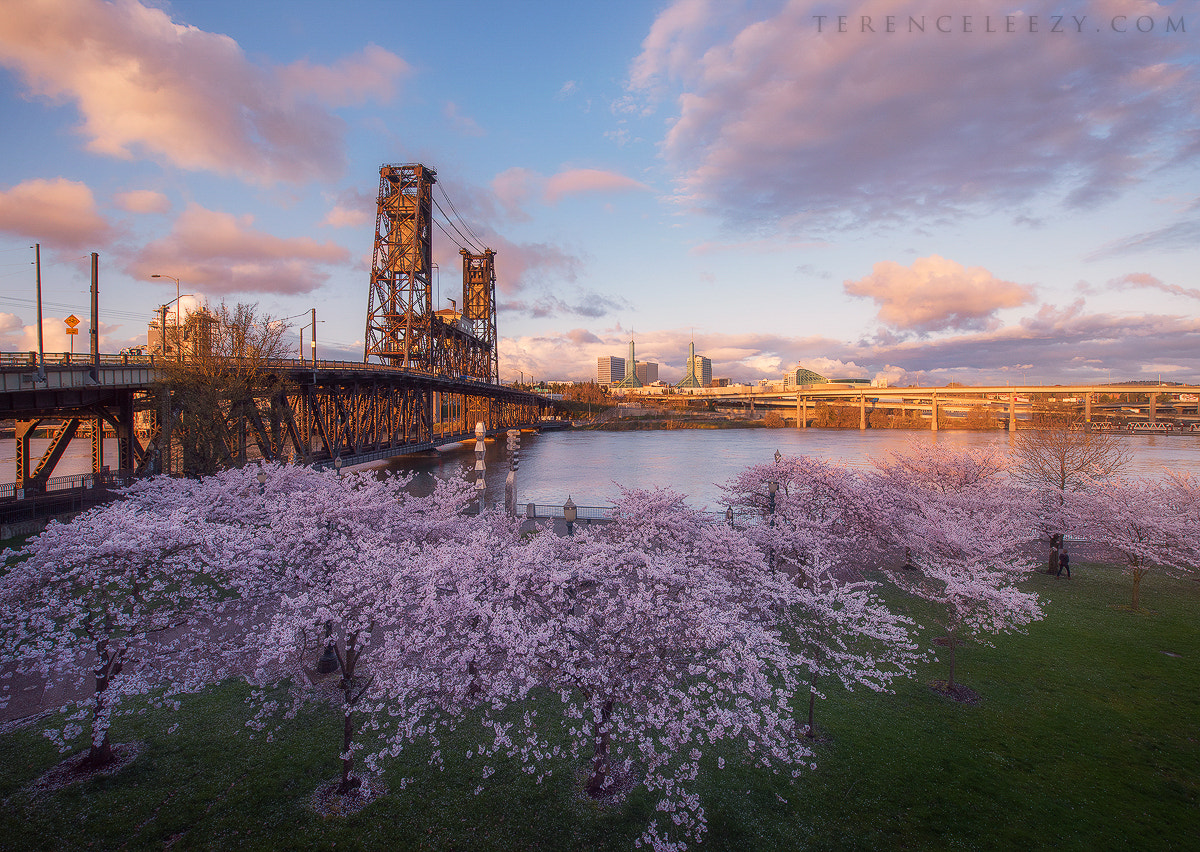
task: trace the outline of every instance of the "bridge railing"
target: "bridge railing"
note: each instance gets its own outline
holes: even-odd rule
[[[54,477],[47,480],[44,487],[29,487],[21,490],[16,483],[0,483],[0,500],[26,499],[56,492],[97,489],[104,490],[130,485],[136,478],[133,473],[126,471],[105,471],[98,473],[91,473]]]
[[[446,378],[499,388],[485,379],[467,375],[450,376],[433,371],[410,367],[395,367],[385,364],[355,361],[292,359],[260,359],[226,358],[226,362],[232,365],[262,368],[327,371],[368,371],[424,377]],[[122,354],[101,354],[98,359],[101,366],[143,366],[152,367],[175,363],[177,359],[175,355]],[[44,358],[46,366],[65,367],[90,367],[96,362],[89,353],[45,353]],[[35,351],[34,352],[0,353],[0,368],[37,369],[39,356]],[[189,359],[185,352],[182,363],[186,365]]]

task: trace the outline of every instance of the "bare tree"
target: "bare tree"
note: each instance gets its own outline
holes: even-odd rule
[[[272,366],[290,356],[285,336],[291,326],[266,314],[259,315],[257,304],[238,303],[234,308],[222,303],[213,309],[208,306],[188,316],[183,331],[178,361],[165,361],[160,389],[160,417],[164,423],[163,452],[173,443],[179,454],[180,472],[190,476],[206,475],[224,467],[246,462],[248,429],[262,456],[277,458],[282,448],[288,410],[286,402],[286,375]]]
[[[1062,412],[1047,412],[1036,415],[1030,427],[1016,431],[1012,438],[1011,449],[1014,463],[1009,473],[1016,481],[1038,492],[1044,502],[1043,530],[1049,541],[1053,563],[1066,531],[1065,506],[1067,495],[1086,489],[1091,482],[1104,480],[1121,473],[1129,463],[1131,457],[1120,436],[1111,432],[1094,430],[1080,420]],[[1048,573],[1055,573],[1058,564],[1048,565]]]

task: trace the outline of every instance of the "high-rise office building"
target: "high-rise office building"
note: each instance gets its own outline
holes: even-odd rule
[[[652,362],[636,362],[636,375],[639,381],[644,385],[650,385],[659,380],[659,367],[658,363]]]
[[[705,356],[693,355],[692,359],[690,374],[695,376],[701,387],[710,387],[712,384],[712,367],[711,360]]]
[[[597,359],[597,383],[601,385],[610,385],[618,383],[624,378],[626,371],[625,358],[610,356],[604,356]]]

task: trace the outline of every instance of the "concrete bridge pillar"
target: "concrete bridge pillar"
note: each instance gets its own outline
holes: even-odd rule
[[[859,429],[864,431],[867,427],[865,403],[865,394],[860,394],[859,400],[860,418]]]
[[[1149,422],[1153,423],[1157,422],[1157,415],[1156,411],[1157,403],[1157,392],[1152,392],[1148,395],[1149,399]]]
[[[1092,392],[1085,392],[1084,397],[1085,406],[1084,407],[1084,424],[1091,424],[1092,399],[1093,395]]]
[[[1009,400],[1008,423],[1009,432],[1011,433],[1015,431],[1017,427],[1016,414],[1016,397],[1015,393],[1009,393]]]
[[[796,402],[796,408],[797,428],[805,429],[807,416],[807,399],[803,394],[798,392]]]
[[[937,394],[933,394],[931,398],[931,431],[935,432],[938,431],[938,401]]]

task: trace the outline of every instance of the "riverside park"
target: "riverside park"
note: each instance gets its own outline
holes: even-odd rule
[[[946,669],[939,630],[921,627],[916,642],[932,654],[883,693],[826,683],[817,710],[811,765],[798,779],[752,765],[735,741],[718,742],[704,753],[694,785],[708,818],[700,849],[1187,849],[1200,831],[1200,665],[1200,632],[1196,628],[1200,582],[1150,571],[1141,584],[1141,608],[1129,608],[1129,579],[1103,548],[1077,547],[1070,579],[1032,570],[1020,585],[1040,598],[1045,616],[1017,632],[958,647],[959,679],[972,687],[972,701],[957,701],[932,686]],[[315,807],[316,791],[338,774],[340,761],[327,733],[343,724],[336,674],[314,677],[316,697],[264,734],[247,728],[252,688],[235,677],[182,697],[177,708],[135,697],[111,720],[110,741],[135,748],[135,757],[115,770],[64,783],[52,773],[68,753],[87,752],[86,733],[59,750],[42,732],[63,725],[62,714],[50,706],[0,727],[0,849],[112,849],[631,849],[655,812],[655,796],[637,785],[609,802],[587,797],[580,788],[587,766],[565,748],[542,780],[500,755],[485,786],[479,784],[479,767],[466,759],[477,740],[452,729],[440,737],[441,767],[430,766],[431,745],[417,742],[383,767],[379,796],[362,808]],[[935,622],[929,603],[888,588],[887,605],[924,626]],[[534,692],[528,701],[549,706],[558,698]],[[862,578],[883,582],[882,572],[864,567]]]

